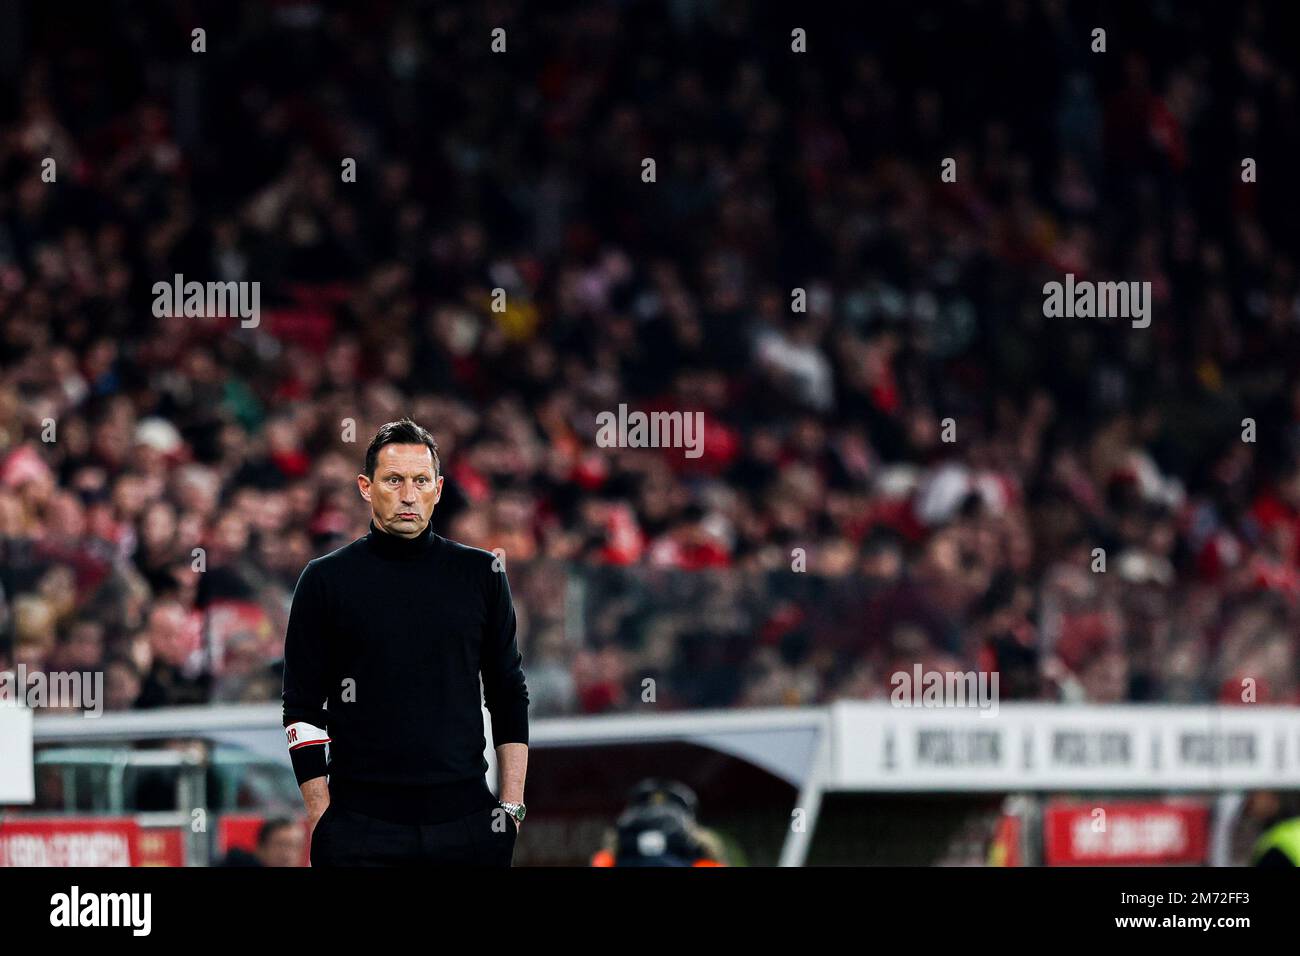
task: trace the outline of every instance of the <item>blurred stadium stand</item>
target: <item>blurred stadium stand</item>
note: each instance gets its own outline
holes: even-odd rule
[[[1300,704],[1300,393],[1296,70],[1290,48],[1300,9],[1288,4],[1193,5],[885,0],[852,12],[716,1],[353,5],[321,2],[60,5],[0,1],[0,669],[103,670],[109,711],[276,700],[287,601],[304,562],[364,533],[367,515],[352,486],[368,432],[407,413],[439,437],[448,482],[435,530],[506,555],[537,718],[887,700],[896,669],[998,671],[1007,702],[1222,704]],[[1041,286],[1068,273],[1153,282],[1153,325],[1043,318]],[[705,412],[706,453],[595,447],[594,415],[622,404]],[[179,273],[196,280],[262,282],[262,322],[154,317],[151,287]],[[809,53],[791,54],[791,27],[808,29]],[[1109,52],[1090,53],[1091,28],[1109,29]],[[494,27],[507,29],[509,54],[488,52]],[[640,181],[642,157],[658,157],[658,182]],[[942,158],[958,160],[958,183],[939,181]],[[340,182],[341,158],[357,159],[357,183]],[[1259,182],[1240,182],[1245,156],[1259,162]],[[207,52],[190,52],[192,28],[207,30]],[[808,312],[791,312],[793,288],[807,290]],[[940,441],[942,419],[957,422],[958,442]],[[57,161],[57,183],[41,181],[44,158]]]

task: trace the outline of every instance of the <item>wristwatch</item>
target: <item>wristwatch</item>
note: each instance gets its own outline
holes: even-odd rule
[[[506,810],[519,824],[525,819],[526,807],[524,803],[515,803],[501,802],[500,806]]]

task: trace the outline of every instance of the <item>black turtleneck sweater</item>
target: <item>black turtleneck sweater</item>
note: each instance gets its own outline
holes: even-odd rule
[[[494,554],[440,537],[428,525],[417,539],[402,539],[381,530],[372,522],[367,535],[306,565],[296,586],[287,629],[284,665],[284,725],[303,722],[328,733],[330,801],[402,822],[438,822],[491,805],[484,778],[487,767],[481,706],[485,703],[490,714],[494,745],[528,741],[528,695],[516,638],[516,619],[505,571],[494,569]],[[299,782],[326,772],[322,745],[291,748]]]

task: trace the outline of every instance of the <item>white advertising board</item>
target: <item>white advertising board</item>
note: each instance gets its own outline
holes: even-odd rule
[[[992,712],[969,708],[903,708],[884,702],[843,702],[831,705],[832,751],[829,790],[933,791],[1012,790],[1016,789],[1195,790],[1264,787],[1300,787],[1300,709],[1275,707],[1075,706],[1004,704]]]
[[[33,754],[32,747],[32,710],[14,704],[0,703],[0,804],[31,804],[34,800]]]

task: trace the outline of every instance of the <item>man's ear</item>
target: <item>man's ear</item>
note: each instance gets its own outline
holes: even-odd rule
[[[364,474],[360,474],[357,478],[359,492],[362,498],[369,503],[370,500],[370,494],[369,490],[371,482],[369,478]]]

